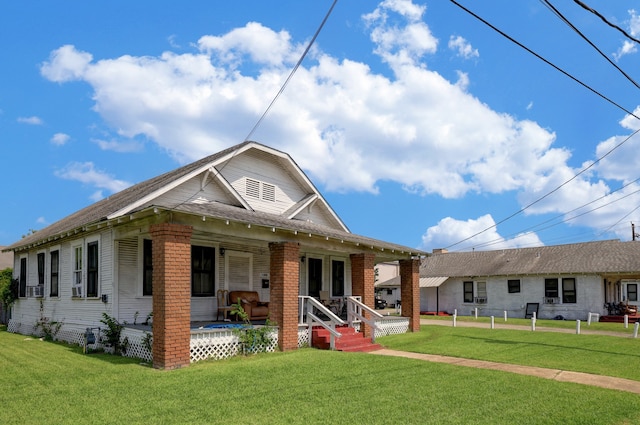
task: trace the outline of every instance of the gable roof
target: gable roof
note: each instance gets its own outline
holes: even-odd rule
[[[427,254],[418,250],[352,234],[315,187],[289,155],[255,142],[244,142],[220,152],[132,186],[97,202],[68,216],[49,226],[32,234],[9,246],[4,250],[20,250],[74,234],[90,226],[127,216],[138,212],[155,208],[242,222],[306,233],[373,246],[377,248],[393,250],[421,255]],[[229,160],[250,149],[255,149],[278,158],[279,164],[290,172],[305,190],[311,193],[280,215],[255,211],[247,205],[229,184],[224,185],[231,195],[237,199],[237,206],[224,204],[220,202],[167,204],[158,201],[159,197],[184,182],[202,173],[206,173],[216,179],[226,181],[219,171]],[[311,203],[319,203],[324,212],[332,218],[333,227],[295,219],[295,213]]]
[[[433,254],[422,261],[420,269],[420,277],[431,277],[446,276],[450,277],[503,276],[552,274],[577,274],[640,273],[640,242],[622,242],[617,239],[584,243],[501,250]]]

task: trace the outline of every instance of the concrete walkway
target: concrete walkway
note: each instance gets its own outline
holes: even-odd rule
[[[640,394],[640,381],[626,379],[586,373],[510,364],[437,355],[415,353],[386,349],[370,352],[373,354],[408,358],[439,363],[445,363],[460,366],[494,370],[532,376],[563,382],[569,382]],[[438,320],[421,319],[421,324],[430,325],[441,325],[452,326],[451,322]],[[467,322],[457,322],[457,326],[464,327],[489,327],[487,323]],[[528,326],[508,325],[501,323],[499,328],[506,329],[529,330]],[[580,333],[601,334],[628,337],[628,335],[623,333],[592,331],[584,332]],[[535,328],[540,331],[569,332],[575,333],[575,330],[554,328]]]

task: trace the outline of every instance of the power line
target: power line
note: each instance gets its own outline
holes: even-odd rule
[[[449,0],[454,4],[492,29],[501,35],[565,75],[605,100],[632,116],[639,120],[640,118],[636,115],[607,97],[554,64],[534,51],[499,29],[478,15],[454,0]],[[445,248],[448,249],[473,238],[489,230],[494,228],[521,213],[554,193],[585,172],[621,146],[632,137],[640,131],[640,128],[629,136],[591,164],[551,191],[512,214],[492,225],[476,233]]]
[[[463,6],[454,0],[449,0],[454,4],[486,25],[507,39],[525,50],[563,74],[576,82],[603,99],[630,115],[640,120],[640,118],[632,112],[628,110],[603,94],[588,85],[553,63],[515,39],[493,25],[467,8]]]
[[[307,45],[301,56],[281,86],[279,90],[271,101],[268,106],[244,139],[243,142],[249,141],[250,138],[260,125],[277,100],[284,91],[289,82],[300,66],[316,40],[332,12],[339,0],[334,0],[313,36]],[[173,207],[176,208],[190,201],[214,179],[212,177],[206,184],[206,185],[191,196],[175,206]],[[232,155],[220,168],[216,170],[214,177],[217,177],[236,155],[238,151],[236,150]]]
[[[543,231],[561,224],[568,222],[617,202],[640,192],[640,189],[599,206],[571,217],[566,218],[558,222],[545,227],[540,227],[546,224],[554,221],[560,218],[565,217],[569,214],[608,197],[639,181],[640,177],[605,195],[599,197],[591,201],[566,212],[553,217],[537,224],[524,229],[520,232],[512,233],[501,238],[499,238],[469,247],[475,249],[498,244],[509,238],[514,236],[521,237],[532,233],[535,231]]]
[[[587,5],[579,0],[574,0],[574,2],[586,10],[594,14],[600,18],[604,22],[609,26],[621,32],[624,36],[633,41],[640,44],[640,40],[639,40],[628,34],[625,30],[614,24],[610,22],[601,14],[596,10]]]
[[[244,141],[248,141],[253,134],[257,129],[272,107],[276,101],[284,91],[289,82],[298,69],[321,31],[333,10],[338,0],[334,0],[327,13],[311,39],[303,53],[283,84],[280,89],[257,122],[245,138]]]
[[[553,6],[549,0],[540,0],[544,4],[558,17],[564,22],[599,53],[606,60],[614,67],[628,80],[635,86],[640,89],[640,85],[630,76],[615,63],[604,53],[587,37],[566,18],[558,9]]]

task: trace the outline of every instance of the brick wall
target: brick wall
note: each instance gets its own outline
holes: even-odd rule
[[[419,276],[419,266],[420,262],[417,258],[410,260],[399,260],[401,284],[401,296],[402,316],[409,318],[409,329],[413,332],[420,331],[420,299]]]
[[[375,308],[375,292],[374,290],[375,276],[374,268],[375,264],[375,254],[350,254],[352,281],[352,295],[362,297],[362,302],[371,308]],[[369,325],[365,325],[363,331],[364,337],[369,337],[373,336],[372,330]],[[365,317],[368,317],[368,313],[365,313]]]
[[[298,345],[298,306],[299,284],[299,244],[290,242],[269,243],[270,255],[270,320],[276,323],[279,327],[279,347],[282,351],[297,349]]]
[[[190,312],[191,290],[191,249],[190,240],[193,227],[168,223],[163,223],[150,226],[150,232],[153,243],[153,343],[152,351],[154,368],[165,369],[174,369],[189,365],[190,361]]]

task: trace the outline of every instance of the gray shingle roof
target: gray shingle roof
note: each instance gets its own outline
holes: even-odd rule
[[[431,255],[423,260],[420,269],[420,277],[448,276],[453,277],[529,275],[550,274],[569,274],[640,273],[640,242],[622,242],[618,240],[606,240],[593,242],[562,245],[488,251],[458,252]]]
[[[106,220],[108,216],[115,213],[162,188],[170,183],[231,153],[250,143],[261,145],[255,142],[244,142],[220,152],[174,170],[132,186],[108,197],[74,213],[43,229],[16,242],[5,249],[15,249],[32,245],[77,229]],[[413,248],[389,243],[357,235],[325,226],[304,221],[288,219],[282,216],[247,210],[243,208],[216,202],[204,204],[161,205],[157,203],[153,206],[181,212],[218,218],[314,234],[336,239],[407,253],[411,252],[415,255],[425,255],[426,253]],[[150,207],[141,206],[140,209],[145,209]]]
[[[168,183],[228,154],[250,142],[244,142],[174,170],[139,183],[112,195],[86,207],[10,245],[7,249],[28,245],[83,226],[105,220],[107,216],[118,211],[137,200],[158,190]]]

